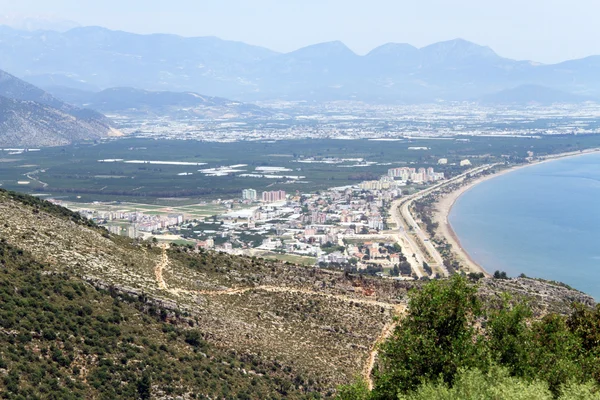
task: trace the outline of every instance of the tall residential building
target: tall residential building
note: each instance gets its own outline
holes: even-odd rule
[[[242,192],[242,196],[243,200],[257,201],[257,191],[253,189],[244,189]]]
[[[426,182],[431,182],[439,180],[444,178],[444,173],[436,173],[433,167],[414,169],[416,168],[403,167],[401,168],[396,168],[388,170],[388,177],[399,178],[402,180],[410,180],[417,183]]]
[[[130,225],[127,229],[127,236],[130,238],[137,238],[138,234],[138,230],[136,226],[134,225]]]
[[[275,202],[282,201],[286,199],[286,192],[284,191],[271,191],[269,192],[263,192],[262,195],[262,201],[265,202],[270,203]]]

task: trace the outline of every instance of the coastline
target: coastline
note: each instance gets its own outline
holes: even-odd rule
[[[468,271],[477,273],[480,272],[487,276],[492,276],[482,265],[478,264],[462,246],[460,239],[452,227],[448,219],[451,211],[457,200],[464,194],[479,184],[497,177],[525,168],[557,160],[562,159],[596,153],[600,152],[600,148],[595,148],[582,151],[563,153],[547,156],[543,159],[526,164],[516,166],[501,170],[495,173],[477,178],[465,185],[461,186],[456,190],[446,194],[436,203],[433,215],[433,220],[439,224],[440,233],[447,241],[452,246],[452,250],[460,263],[465,266]]]

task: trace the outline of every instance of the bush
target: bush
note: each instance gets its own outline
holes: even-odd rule
[[[596,398],[600,376],[600,305],[593,310],[577,304],[569,318],[551,313],[540,320],[532,320],[532,310],[524,303],[515,303],[507,295],[499,302],[484,308],[477,295],[477,287],[461,276],[455,275],[450,280],[429,282],[422,289],[411,292],[408,314],[397,327],[392,337],[381,346],[379,363],[374,372],[375,390],[366,398],[381,400],[401,398],[406,399],[436,398],[445,399],[564,398]],[[359,387],[351,386],[344,389],[349,393]],[[583,393],[581,397],[574,397],[573,393]]]

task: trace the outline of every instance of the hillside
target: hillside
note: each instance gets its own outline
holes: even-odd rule
[[[131,87],[156,91],[194,92],[244,101],[283,99],[313,101],[346,99],[376,102],[420,102],[438,100],[468,100],[522,85],[537,85],[585,96],[600,98],[600,79],[597,73],[600,55],[548,65],[527,61],[509,59],[496,54],[491,48],[460,39],[450,40],[419,48],[407,44],[387,43],[364,55],[356,54],[340,41],[316,44],[287,53],[280,53],[256,46],[209,37],[188,38],[163,34],[141,35],[95,27],[80,27],[64,32],[25,32],[4,27],[0,32],[0,67],[42,87],[65,86],[82,90],[95,91],[118,87]]]
[[[274,114],[271,110],[263,108],[250,104],[239,102],[217,97],[206,96],[192,92],[150,91],[132,88],[112,88],[97,92],[93,92],[69,88],[62,86],[54,86],[46,89],[56,97],[71,104],[109,114],[144,116],[150,115],[169,116],[176,118],[240,118],[265,117]]]
[[[114,128],[112,122],[103,115],[95,111],[75,107],[57,99],[48,93],[3,71],[0,71],[0,146],[34,147],[63,145],[84,140],[93,140],[109,136],[119,136],[120,132]]]
[[[72,399],[97,398],[170,398],[195,395],[243,398],[310,398],[306,393],[316,387],[281,369],[278,364],[262,360],[256,356],[240,354],[208,344],[190,318],[172,313],[167,314],[141,298],[134,298],[109,290],[100,290],[72,275],[52,273],[47,265],[39,264],[26,253],[1,241],[0,246],[2,265],[0,269],[0,389],[3,398],[51,398]],[[295,380],[306,387],[301,389],[292,385]]]
[[[105,125],[94,118],[79,118],[54,108],[33,102],[14,100],[0,96],[0,146],[7,147],[27,147],[60,146],[84,140],[94,140],[113,135],[118,136],[119,132]]]
[[[116,237],[66,209],[32,197],[0,190],[0,294],[2,301],[0,324],[0,390],[18,392],[25,397],[41,396],[44,390],[62,394],[72,391],[74,398],[131,398],[132,394],[150,391],[153,397],[171,398],[178,395],[191,399],[191,393],[212,397],[255,398],[306,398],[332,395],[338,385],[347,383],[360,373],[369,375],[376,359],[375,346],[388,336],[395,326],[394,317],[405,311],[408,290],[422,284],[370,278],[315,268],[211,252],[195,252],[192,248],[175,246],[169,249],[155,244]],[[537,316],[552,311],[566,313],[572,301],[594,303],[587,295],[557,285],[529,280],[481,280],[481,298],[493,303],[500,292],[511,291],[518,301],[530,300]]]

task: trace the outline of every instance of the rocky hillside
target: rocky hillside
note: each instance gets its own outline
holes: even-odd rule
[[[95,111],[78,108],[55,98],[48,93],[5,72],[0,71],[0,146],[34,147],[63,145],[84,140],[93,140],[109,136],[117,136],[121,134],[105,116]]]
[[[0,190],[0,296],[3,306],[0,311],[0,390],[28,397],[42,396],[42,389],[61,394],[71,390],[79,397],[133,398],[143,393],[159,398],[192,398],[192,394],[213,398],[308,398],[332,395],[339,384],[349,383],[356,375],[369,374],[376,358],[375,346],[388,336],[395,324],[394,317],[404,312],[408,290],[422,285],[377,279],[277,262],[210,252],[197,252],[187,247],[166,247],[110,235],[103,229],[67,210],[36,198]],[[535,281],[537,292],[526,289],[517,281],[502,281],[501,291],[511,291],[535,303],[537,294],[545,296],[539,310],[566,310],[572,300],[593,302],[589,297],[566,288],[554,291],[555,286]],[[499,294],[493,281],[481,284],[482,295],[493,301]]]

